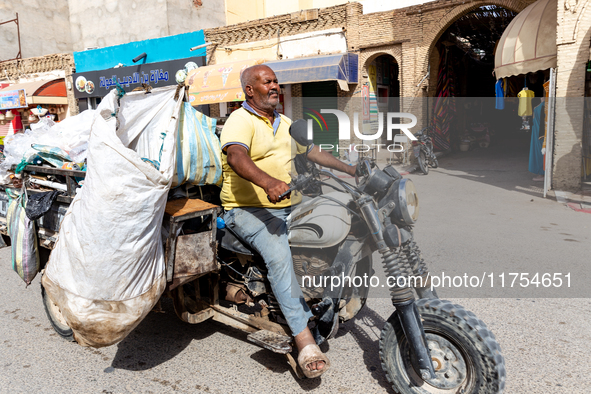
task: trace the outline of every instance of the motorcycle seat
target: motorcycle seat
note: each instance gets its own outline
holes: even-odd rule
[[[220,246],[225,249],[233,252],[251,256],[255,253],[243,242],[230,231],[226,228],[220,229],[218,228],[216,232],[216,238]]]

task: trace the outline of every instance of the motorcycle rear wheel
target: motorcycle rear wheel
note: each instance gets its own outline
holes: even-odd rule
[[[421,149],[420,154],[419,152],[419,157],[417,158],[420,169],[423,173],[423,174],[427,175],[429,173],[429,169],[427,159],[425,152]]]
[[[64,339],[71,342],[75,341],[73,334],[73,330],[69,327],[60,310],[57,304],[54,303],[48,295],[42,284],[41,289],[43,303],[46,314],[50,323],[52,327],[59,336]]]
[[[438,168],[438,161],[435,155],[433,153],[432,156],[430,163],[431,167],[436,168]]]
[[[466,310],[461,306],[447,301],[435,299],[422,299],[417,301],[417,306],[423,320],[423,324],[437,377],[425,382],[416,371],[411,362],[409,346],[395,311],[389,318],[382,332],[380,340],[380,359],[388,380],[393,386],[394,391],[399,394],[427,394],[476,393],[483,394],[502,393],[505,385],[506,375],[504,361],[499,345],[491,331],[471,312]]]

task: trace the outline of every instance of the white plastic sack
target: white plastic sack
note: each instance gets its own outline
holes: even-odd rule
[[[90,109],[82,112],[75,116],[71,116],[56,124],[50,130],[59,136],[61,141],[58,145],[55,145],[68,152],[85,144],[89,140],[91,126],[96,113],[95,110]]]
[[[88,153],[88,169],[84,185],[76,195],[62,222],[57,243],[50,257],[42,283],[50,297],[60,308],[78,343],[95,347],[112,345],[122,340],[144,318],[161,296],[166,284],[164,254],[161,239],[161,225],[170,185],[174,174],[177,124],[183,93],[174,101],[175,87],[152,90],[147,96],[144,92],[131,92],[122,97],[117,119],[111,115],[117,112],[117,98],[114,90],[100,104],[92,125]],[[158,139],[145,144],[159,146],[149,154],[137,152],[129,147],[137,146],[145,132]],[[151,164],[144,162],[142,158],[161,161],[159,171]],[[147,126],[159,124],[158,134]]]

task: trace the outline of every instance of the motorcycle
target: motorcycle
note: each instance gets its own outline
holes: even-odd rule
[[[370,287],[342,283],[338,286],[327,286],[333,277],[373,276],[372,261],[375,252],[380,255],[386,276],[394,279],[389,290],[394,310],[383,328],[379,343],[379,354],[383,370],[396,393],[410,394],[427,393],[502,393],[506,376],[503,356],[494,335],[481,320],[461,306],[438,298],[431,288],[428,269],[414,240],[412,228],[418,219],[419,207],[417,192],[411,180],[403,178],[391,165],[381,170],[369,160],[362,160],[357,166],[356,185],[349,184],[328,171],[319,169],[306,160],[305,154],[296,156],[297,175],[290,183],[288,193],[297,191],[312,196],[293,208],[290,216],[289,237],[295,271],[312,314],[313,335],[318,344],[334,337],[340,324],[353,318],[363,309]],[[203,208],[199,213],[188,214],[184,229],[188,234],[174,238],[180,229],[176,225],[182,216],[170,217],[169,237],[166,244],[168,288],[164,295],[172,298],[175,312],[183,321],[194,324],[211,319],[249,333],[248,340],[276,353],[284,354],[296,375],[302,379],[303,375],[292,354],[293,338],[271,289],[263,260],[224,225],[214,205],[198,200]],[[73,341],[72,333],[55,304],[43,293],[45,308],[50,321],[60,336]],[[293,122],[290,132],[299,145],[309,146],[306,121]],[[200,272],[187,273],[188,260],[185,255],[192,256]],[[420,283],[409,281],[399,286],[397,278],[410,277],[421,278]],[[322,186],[337,189],[327,194],[320,194]],[[213,265],[203,259],[213,250]]]
[[[426,135],[427,128],[424,128],[414,135],[417,139],[416,141],[412,141],[413,149],[414,154],[417,159],[420,169],[426,176],[429,172],[429,166],[436,168],[438,167],[438,162],[433,150],[433,145],[431,137],[427,134]]]

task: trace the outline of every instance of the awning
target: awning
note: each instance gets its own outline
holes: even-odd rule
[[[0,93],[25,89],[27,105],[46,104],[68,104],[67,97],[67,93],[64,79],[55,79],[57,80],[46,81],[36,81],[17,84],[13,84],[0,90]]]
[[[539,0],[526,8],[515,17],[505,30],[497,46],[495,53],[495,74],[497,79],[543,70],[557,66],[556,28],[557,24],[557,0]]]
[[[189,102],[194,106],[206,104],[218,103],[236,101],[243,101],[245,98],[242,90],[240,78],[241,72],[245,69],[254,65],[263,63],[265,61],[260,59],[255,59],[223,64],[200,67],[191,71],[186,79],[185,84],[188,88]]]
[[[358,55],[351,53],[344,54],[328,55],[269,62],[265,63],[274,71],[280,84],[290,84],[336,80],[339,84],[342,90],[349,91],[348,84],[354,84],[358,83]]]

